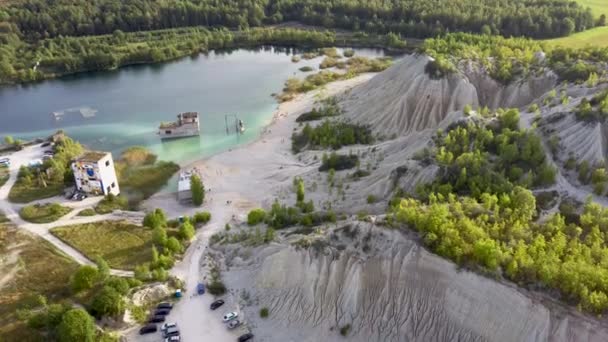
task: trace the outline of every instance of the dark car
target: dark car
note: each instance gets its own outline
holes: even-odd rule
[[[197,286],[197,292],[199,295],[203,295],[205,292],[205,288],[204,284],[200,283]]]
[[[249,333],[242,335],[238,338],[238,342],[243,342],[251,340],[254,336],[253,334]]]
[[[155,315],[149,318],[148,323],[160,323],[165,321],[165,315]]]
[[[162,302],[157,305],[157,309],[167,309],[171,310],[173,308],[173,304],[168,302]]]
[[[51,145],[51,142],[46,142],[42,144],[41,147],[47,147]]]
[[[171,310],[169,309],[157,309],[154,314],[156,315],[160,315],[164,316],[169,315]]]
[[[220,307],[225,303],[224,300],[218,299],[220,300],[217,300],[212,303],[211,302],[210,309],[213,310],[214,310]]]
[[[149,324],[144,326],[141,329],[140,327],[139,334],[142,335],[156,332],[157,328],[156,324]]]

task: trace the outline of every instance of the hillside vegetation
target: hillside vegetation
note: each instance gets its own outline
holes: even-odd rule
[[[562,299],[590,312],[601,314],[608,308],[608,274],[607,270],[608,248],[605,237],[608,227],[605,223],[608,210],[590,201],[584,205],[582,214],[575,220],[566,220],[560,213],[552,214],[538,223],[537,200],[530,189],[547,187],[555,182],[556,170],[547,163],[545,153],[539,138],[534,131],[519,129],[519,112],[512,110],[498,110],[491,120],[474,117],[466,124],[456,124],[436,136],[433,148],[425,152],[440,169],[434,182],[419,187],[419,198],[407,198],[394,201],[393,211],[396,222],[408,225],[421,233],[424,243],[437,253],[462,265],[468,265],[533,288],[558,291]]]
[[[608,47],[588,46],[577,49],[559,46],[554,46],[526,38],[504,38],[499,36],[477,35],[462,33],[455,33],[436,38],[425,40],[422,50],[434,59],[427,67],[427,72],[433,77],[442,77],[448,74],[458,71],[462,64],[471,61],[475,62],[484,69],[493,78],[505,84],[509,83],[517,78],[533,75],[547,67],[556,72],[562,80],[581,83],[586,81],[593,74],[600,75],[608,62]],[[545,53],[547,58],[536,55],[541,52]]]

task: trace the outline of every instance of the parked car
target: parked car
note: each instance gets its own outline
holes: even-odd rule
[[[157,327],[156,324],[148,324],[140,328],[139,333],[141,335],[153,333],[157,331]]]
[[[51,142],[46,142],[42,144],[41,147],[47,147],[51,145]]]
[[[200,283],[197,286],[197,292],[200,296],[201,295],[205,293],[205,289],[204,284]]]
[[[251,340],[254,336],[253,334],[249,333],[242,335],[238,338],[238,342],[243,342]]]
[[[51,156],[55,154],[53,150],[46,150],[45,152],[44,150],[44,155],[51,155]]]
[[[228,322],[232,320],[237,318],[238,317],[238,313],[236,312],[228,312],[230,313],[226,313],[223,317],[223,321],[226,322]]]
[[[156,315],[160,315],[164,316],[169,315],[171,310],[167,309],[156,309],[154,314]]]
[[[81,201],[88,197],[87,194],[80,192],[75,192],[72,197],[72,200]]]
[[[220,307],[225,303],[224,300],[220,299],[218,300],[217,300],[212,303],[211,302],[210,308],[211,310],[215,310]]]
[[[176,336],[171,336],[164,339],[164,342],[177,342],[181,341],[181,339],[180,335],[174,335]]]
[[[10,165],[10,159],[8,158],[0,158],[0,166],[9,167]]]
[[[177,327],[171,327],[173,328],[168,328],[167,330],[163,332],[163,337],[167,338],[168,337],[175,336],[179,336],[180,335],[179,330]]]
[[[173,304],[168,302],[162,302],[157,305],[157,309],[167,309],[171,310],[173,308]]]
[[[164,323],[161,327],[161,331],[165,332],[167,330],[171,328],[177,328],[177,323],[173,322],[168,322],[170,323]]]
[[[154,315],[149,318],[148,323],[161,323],[165,321],[165,316],[163,315]]]
[[[242,322],[237,319],[234,319],[228,323],[228,329],[233,329],[241,325]]]

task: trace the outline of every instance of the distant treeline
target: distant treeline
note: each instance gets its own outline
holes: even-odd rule
[[[590,10],[568,0],[381,0],[196,0],[167,0],[161,1],[143,0],[24,0],[8,5],[0,11],[0,32],[7,30],[13,25],[30,40],[63,36],[77,36],[110,34],[117,30],[132,32],[194,26],[223,27],[238,29],[295,21],[327,28],[338,28],[377,34],[395,33],[410,37],[424,38],[448,32],[460,31],[508,36],[526,36],[536,38],[547,38],[568,35],[573,32],[584,30],[605,22],[605,16],[595,21]]]
[[[196,55],[203,51],[218,49],[271,45],[301,47],[321,47],[354,43],[364,41],[369,46],[402,47],[405,43],[394,35],[374,35],[360,34],[338,40],[335,33],[327,31],[315,31],[311,30],[258,28],[239,31],[230,31],[226,29],[209,30],[204,28],[197,27],[152,31],[125,33],[118,30],[109,35],[78,37],[59,37],[30,42],[22,40],[16,33],[0,34],[0,84],[30,82],[78,72],[114,69],[126,65],[156,63],[171,60],[190,55]]]

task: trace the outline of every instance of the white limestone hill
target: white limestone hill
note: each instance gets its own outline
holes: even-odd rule
[[[243,309],[250,325],[255,326],[258,336],[265,341],[344,341],[340,328],[350,325],[346,340],[355,342],[450,341],[608,341],[608,328],[600,321],[580,315],[547,298],[535,297],[509,284],[504,284],[465,270],[460,270],[452,263],[428,252],[412,239],[398,231],[375,227],[370,223],[344,224],[323,236],[315,232],[311,235],[285,234],[280,242],[257,248],[249,248],[238,245],[216,246],[225,254],[228,270],[222,273],[228,287],[241,294]],[[303,238],[311,240],[310,248],[300,248],[292,245]],[[268,307],[270,319],[260,319],[258,312],[261,307]]]
[[[504,107],[521,107],[526,105],[553,88],[557,81],[557,76],[551,72],[546,72],[539,76],[517,81],[505,86],[492,79],[483,71],[472,65],[467,65],[460,71],[440,79],[430,78],[424,71],[430,57],[423,55],[409,55],[367,82],[354,88],[347,94],[341,98],[341,105],[345,112],[346,117],[355,122],[370,125],[374,131],[380,132],[386,136],[407,134],[412,132],[435,128],[452,112],[462,110],[467,103],[474,107],[487,106],[491,108]]]
[[[604,89],[600,88],[589,88],[583,85],[571,86],[567,89],[567,93],[571,100],[568,105],[558,105],[551,107],[542,108],[541,119],[539,123],[539,128],[547,141],[553,136],[557,137],[559,144],[559,152],[553,156],[555,160],[563,164],[568,158],[573,157],[579,163],[584,160],[588,161],[591,165],[602,165],[608,156],[608,123],[596,121],[586,121],[578,119],[576,115],[577,107],[583,98],[591,98],[595,94]]]

